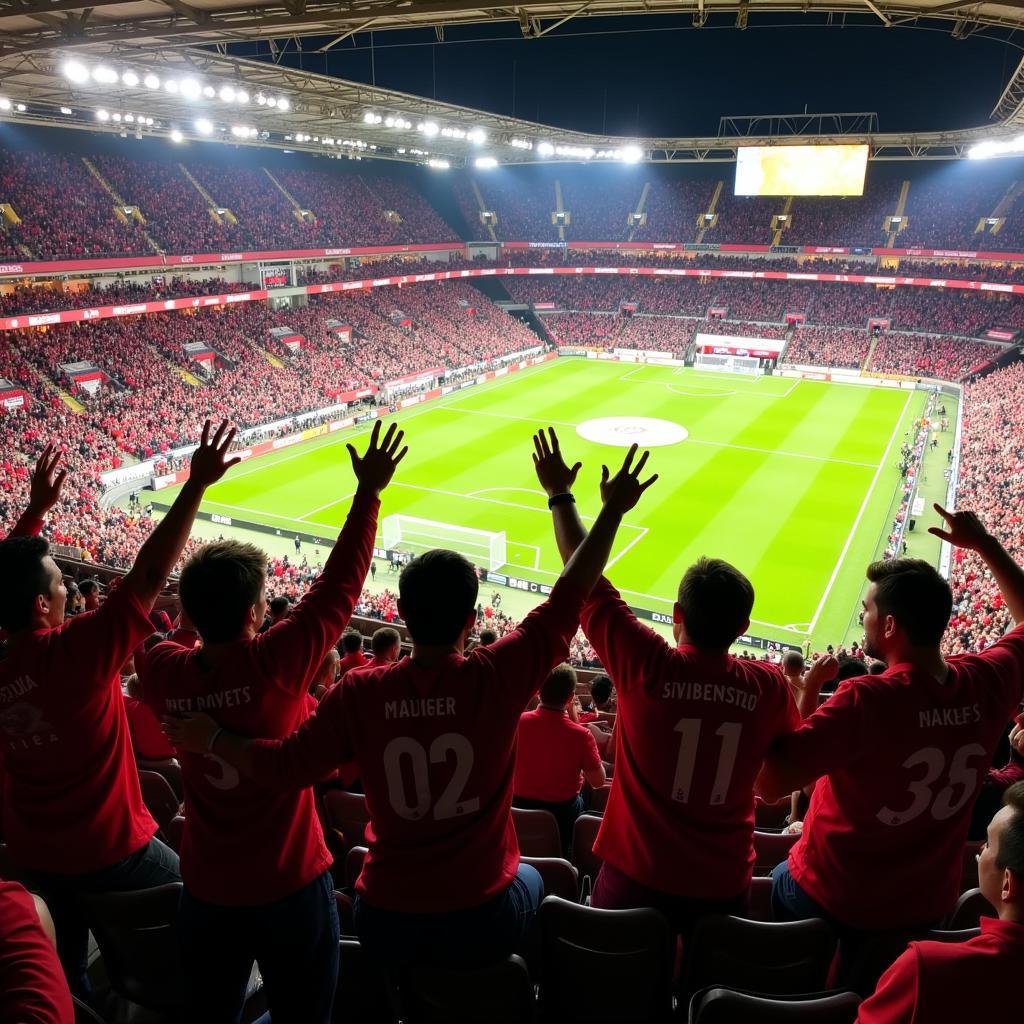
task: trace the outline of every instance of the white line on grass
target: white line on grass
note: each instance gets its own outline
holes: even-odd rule
[[[895,441],[914,393],[909,391],[905,403],[880,461],[843,547],[807,631],[808,635],[813,632],[832,588],[837,578],[882,471],[888,461],[890,452]]]
[[[355,492],[350,493],[335,499],[320,506],[298,517],[299,520],[305,520],[317,513],[354,497]]]
[[[608,560],[606,564],[606,570],[615,564],[647,535],[649,528],[642,528],[642,531],[620,551]]]

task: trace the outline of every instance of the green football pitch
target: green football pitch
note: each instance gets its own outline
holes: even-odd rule
[[[411,450],[383,499],[382,517],[395,513],[473,529],[506,532],[509,574],[550,584],[560,569],[549,513],[533,473],[530,436],[539,425],[555,425],[567,458],[584,462],[575,492],[585,520],[597,514],[600,465],[618,466],[625,448],[582,438],[576,427],[607,417],[646,417],[681,426],[688,433],[684,440],[652,449],[649,467],[661,477],[623,524],[607,574],[633,605],[668,614],[682,571],[701,554],[727,558],[750,577],[757,591],[751,633],[791,642],[840,643],[854,635],[864,568],[885,542],[899,486],[899,448],[913,421],[924,411],[925,393],[774,377],[759,377],[577,359],[558,359],[397,414]],[[232,519],[235,526],[257,523],[279,529],[283,538],[298,533],[332,539],[347,513],[354,484],[343,442],[370,429],[365,425],[243,464],[210,491],[203,509]],[[627,430],[612,435],[627,445],[634,435]]]

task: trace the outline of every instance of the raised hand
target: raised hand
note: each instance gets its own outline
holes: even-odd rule
[[[561,453],[558,439],[554,429],[549,427],[548,432],[549,437],[546,437],[543,429],[533,436],[534,447],[533,460],[539,483],[549,496],[571,492],[582,463],[577,461],[571,468],[567,466]]]
[[[221,421],[214,434],[210,438],[211,424],[210,420],[205,420],[199,447],[191,455],[190,482],[202,488],[207,488],[222,478],[228,469],[242,461],[240,455],[228,459],[227,455],[236,433],[236,428],[230,428],[227,420]]]
[[[658,474],[654,475],[644,482],[640,483],[639,476],[647,461],[650,453],[645,450],[634,467],[632,464],[639,447],[634,443],[629,450],[618,473],[614,477],[610,477],[608,467],[603,465],[600,488],[603,503],[621,515],[631,510],[638,502],[643,493],[658,479]]]
[[[404,437],[404,431],[397,429],[397,423],[391,422],[382,442],[380,441],[381,421],[377,419],[371,432],[369,446],[361,458],[352,444],[346,445],[351,458],[353,471],[361,488],[371,491],[378,496],[389,484],[398,465],[408,452],[408,446],[398,449]]]
[[[218,723],[210,716],[202,712],[185,715],[179,718],[164,717],[162,721],[162,730],[172,745],[180,752],[203,754],[209,752],[211,741],[220,729]]]
[[[55,452],[55,447],[53,443],[47,445],[37,462],[32,475],[29,498],[29,510],[40,518],[53,507],[59,499],[67,474],[67,469],[56,470],[61,458],[61,452]]]
[[[936,502],[933,509],[945,520],[947,530],[932,526],[928,532],[948,542],[955,547],[979,551],[993,539],[974,512],[970,511],[949,512]]]
[[[819,691],[823,684],[836,678],[839,670],[839,661],[835,656],[826,654],[813,663],[803,678],[803,687],[810,686]]]

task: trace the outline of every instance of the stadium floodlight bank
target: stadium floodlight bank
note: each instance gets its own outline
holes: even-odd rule
[[[726,372],[762,376],[761,362],[758,358],[745,356],[710,354],[699,353],[695,355],[694,368],[718,372]]]
[[[461,553],[476,565],[485,567],[490,571],[497,571],[507,563],[506,533],[502,531],[495,532],[465,527],[399,514],[384,517],[382,524],[382,538],[384,548],[389,551],[403,551],[415,554],[436,548],[443,548]]]

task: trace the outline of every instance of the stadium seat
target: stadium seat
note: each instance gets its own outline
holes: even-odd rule
[[[771,900],[772,880],[767,877],[756,877],[752,877],[749,898],[749,908],[746,917],[750,920],[764,922],[773,921]]]
[[[562,851],[559,831],[557,821],[552,813],[546,810],[530,810],[513,807],[511,813],[521,853],[526,856],[543,857],[559,857]]]
[[[712,987],[696,993],[691,1000],[688,1019],[690,1024],[852,1024],[856,1020],[860,998],[853,992],[839,992],[801,997],[773,998],[721,987]]]
[[[144,803],[156,821],[166,842],[165,829],[173,819],[181,814],[181,804],[170,784],[163,775],[149,771],[139,771],[139,780]]]
[[[357,846],[349,849],[345,862],[345,885],[349,888],[354,889],[357,880],[362,869],[363,862],[368,851],[367,847],[363,846]]]
[[[787,797],[773,803],[766,802],[759,797],[755,797],[755,828],[762,830],[769,829],[780,829],[784,827],[791,808],[791,799]]]
[[[978,866],[977,859],[984,845],[983,841],[970,841],[965,844],[962,864],[961,893],[965,892],[978,887]]]
[[[335,890],[335,897],[339,918],[341,936],[355,937],[353,899],[349,894]]]
[[[761,922],[723,915],[705,917],[698,922],[684,950],[681,991],[685,999],[707,986],[723,985],[768,995],[791,995],[825,990],[837,943],[836,937],[829,925],[819,918],[792,922]]]
[[[611,790],[611,784],[607,784],[597,789],[584,788],[588,791],[584,795],[585,801],[589,810],[598,813],[602,813],[605,811]]]
[[[163,776],[169,784],[179,800],[183,799],[183,789],[180,763],[174,758],[155,760],[149,760],[137,757],[136,762],[139,772],[145,771],[154,772]]]
[[[411,971],[407,983],[402,986],[403,1021],[413,1024],[474,1024],[483,1020],[491,1024],[527,1024],[535,1019],[536,1011],[533,986],[526,963],[519,957],[514,955],[499,964],[473,971],[463,971],[440,969],[415,969]]]
[[[601,818],[595,815],[585,814],[577,818],[574,828],[572,851],[572,862],[577,869],[581,880],[588,877],[592,883],[596,878],[601,865],[601,859],[594,854],[593,848],[601,822]]]
[[[185,818],[180,815],[176,815],[161,831],[166,842],[175,852],[180,852],[184,830]]]
[[[553,895],[572,902],[579,902],[579,877],[577,869],[570,862],[558,857],[533,857],[521,856],[521,862],[535,868],[543,879],[545,895]]]
[[[590,722],[585,725],[594,737],[598,750],[599,754],[603,759],[606,755],[612,738],[612,733],[594,722]]]
[[[365,846],[365,827],[369,820],[366,804],[365,796],[337,790],[328,790],[321,795],[328,827],[339,836],[346,852],[354,846]]]
[[[545,897],[539,912],[543,958],[540,1004],[541,1018],[551,1022],[619,1022],[637,1024],[670,1020],[672,1010],[672,978],[674,942],[667,920],[659,913],[649,908],[629,910],[597,910],[553,897]]]
[[[392,1007],[392,999],[383,975],[363,954],[360,944],[356,939],[343,937],[339,944],[339,971],[332,1014],[332,1024],[390,1024],[397,1019]]]
[[[753,843],[756,857],[755,874],[769,874],[776,865],[787,859],[790,850],[799,838],[799,834],[774,833],[755,830],[753,834]]]
[[[990,903],[982,894],[979,888],[975,888],[966,891],[961,894],[955,907],[946,922],[946,927],[953,931],[969,928],[978,927],[981,917],[995,917],[996,913]]]
[[[72,996],[72,1000],[74,1012],[74,1024],[105,1024],[102,1018],[93,1010],[76,997]]]

